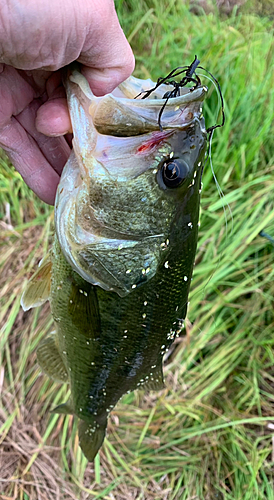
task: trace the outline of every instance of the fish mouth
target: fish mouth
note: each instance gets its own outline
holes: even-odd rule
[[[170,85],[164,83],[149,95],[146,99],[141,99],[141,94],[156,85],[152,80],[142,80],[131,76],[117,87],[113,92],[101,97],[94,96],[85,78],[79,71],[77,67],[72,66],[65,82],[68,100],[72,94],[80,90],[83,98],[82,103],[85,113],[89,115],[97,131],[102,134],[124,137],[140,135],[154,131],[159,131],[159,124],[158,119],[161,109],[165,104],[165,109],[161,119],[161,129],[186,128],[193,120],[201,115],[201,105],[207,92],[207,87],[199,86],[194,89],[185,87],[181,89],[181,95],[168,99],[161,97],[174,88]]]

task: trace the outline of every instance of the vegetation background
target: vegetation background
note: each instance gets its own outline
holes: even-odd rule
[[[274,280],[274,246],[259,234],[262,229],[274,237],[273,183],[274,179],[274,4],[272,0],[252,2],[230,0],[211,1],[194,0],[190,3],[179,0],[117,0],[116,5],[122,25],[136,55],[136,76],[158,78],[177,66],[191,63],[196,53],[203,65],[219,79],[225,100],[226,124],[215,132],[212,147],[213,168],[224,195],[220,197],[209,161],[204,172],[201,208],[201,227],[185,335],[179,339],[167,357],[165,370],[166,390],[156,393],[145,394],[137,391],[124,397],[112,413],[109,422],[108,437],[94,464],[87,462],[79,449],[75,423],[72,417],[51,414],[50,409],[66,399],[66,387],[53,383],[39,371],[35,355],[36,344],[53,328],[48,306],[25,313],[20,309],[20,297],[23,286],[50,245],[53,226],[53,210],[37,199],[2,155],[0,163],[1,267],[0,282],[1,320],[0,351],[0,494],[2,500],[64,500],[68,499],[143,500],[273,500],[274,431],[274,319],[273,310]],[[208,126],[214,123],[218,114],[218,98],[211,81],[205,80],[209,87],[209,96],[204,107]]]

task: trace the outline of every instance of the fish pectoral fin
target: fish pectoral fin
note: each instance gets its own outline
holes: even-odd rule
[[[88,283],[85,284],[85,288],[73,283],[71,287],[71,291],[70,298],[68,306],[68,311],[73,319],[73,325],[77,328],[82,332],[86,332],[89,337],[91,331],[97,335],[100,330],[100,315],[97,296],[96,287]]]
[[[103,443],[105,436],[107,424],[107,418],[103,424],[99,424],[94,418],[94,422],[88,423],[84,420],[80,420],[78,427],[78,432],[79,436],[80,446],[85,456],[89,461],[93,461]]]
[[[36,353],[38,362],[43,372],[55,380],[68,383],[68,374],[59,351],[56,341],[57,337],[55,332],[52,332],[49,336],[42,340],[38,346]]]
[[[21,305],[24,311],[26,311],[32,308],[37,307],[41,305],[49,299],[51,280],[51,274],[52,264],[49,256],[47,256],[41,262],[36,272],[32,276],[29,281],[22,295],[21,300]]]
[[[55,413],[60,414],[70,415],[74,413],[73,404],[72,406],[72,401],[69,399],[67,402],[59,405],[52,410],[51,409],[51,413]]]

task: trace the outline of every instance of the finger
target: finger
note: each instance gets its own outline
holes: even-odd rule
[[[38,131],[35,124],[37,109],[39,112],[40,106],[40,100],[36,99],[16,117],[17,120],[21,125],[34,140],[51,166],[60,175],[71,151],[64,137],[49,137]]]
[[[135,62],[132,50],[122,30],[115,10],[113,0],[101,2],[96,2],[96,18],[97,22],[90,31],[81,53],[78,59],[84,66],[82,71],[87,79],[94,94],[100,96],[110,92],[129,76],[133,71]]]
[[[95,96],[102,96],[106,94],[110,93],[121,83],[130,76],[134,68],[134,64],[123,68],[118,66],[113,68],[106,68],[100,69],[83,66],[81,71],[88,81],[91,89]]]
[[[69,114],[66,98],[58,98],[49,100],[39,108],[37,112],[36,123],[37,130],[43,134],[50,136],[58,136],[67,134],[72,132],[72,127],[70,119]]]
[[[10,117],[19,113],[35,98],[35,91],[21,75],[13,68],[2,64],[2,71],[0,74],[0,100],[1,104],[0,109],[0,130],[10,122]]]
[[[62,84],[62,71],[55,71],[48,79],[46,85],[48,100],[37,110],[36,125],[38,131],[48,136],[58,136],[73,132],[69,114],[66,97],[65,90]]]
[[[52,98],[54,95],[54,94],[58,88],[62,88],[64,92],[64,89],[62,85],[62,70],[58,70],[60,71],[55,71],[51,73],[51,74],[47,80],[46,85],[46,89],[48,97],[48,98]]]
[[[16,169],[21,175],[24,180],[33,191],[44,201],[49,204],[54,204],[55,195],[58,183],[60,178],[57,172],[51,166],[44,156],[34,140],[13,116],[9,124],[0,133],[0,145],[5,151]]]

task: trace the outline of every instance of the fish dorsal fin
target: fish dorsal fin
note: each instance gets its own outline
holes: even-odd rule
[[[52,264],[49,255],[41,261],[41,262],[37,270],[30,279],[22,295],[21,300],[21,305],[24,311],[26,311],[32,308],[40,306],[44,303],[49,299],[51,279],[51,272]]]

